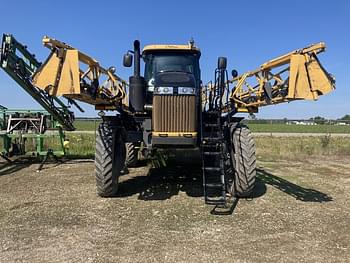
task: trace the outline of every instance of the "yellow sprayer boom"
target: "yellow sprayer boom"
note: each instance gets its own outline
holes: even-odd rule
[[[229,94],[225,109],[235,108],[239,112],[257,112],[258,108],[262,106],[297,100],[316,100],[321,95],[327,94],[335,88],[334,79],[321,65],[316,55],[325,50],[325,44],[321,42],[302,49],[296,50],[262,64],[258,69],[247,72],[228,81],[226,90]],[[52,96],[61,96],[82,101],[96,106],[96,108],[115,109],[122,104],[127,107],[126,91],[128,83],[114,74],[115,68],[105,69],[99,65],[98,61],[78,50],[62,42],[45,36],[42,43],[51,50],[51,54],[34,75],[32,79],[34,85]],[[208,87],[204,93],[209,91],[216,86]]]
[[[109,105],[111,109],[121,103],[126,96],[126,91],[127,83],[118,76],[114,74],[115,68],[106,69],[99,65],[98,61],[78,50],[62,42],[48,37],[43,37],[43,45],[51,50],[51,54],[33,76],[33,84],[37,87],[45,91],[52,96],[63,96],[71,99],[75,99],[95,105]]]
[[[317,54],[325,51],[325,44],[321,42],[302,49],[296,50],[262,64],[257,70],[247,72],[228,81],[233,87],[230,91],[229,99],[231,104],[234,104],[236,109],[241,112],[256,112],[258,107],[267,105],[274,104],[296,100],[317,100],[320,95],[326,94],[335,89],[335,80],[322,66],[317,58]]]

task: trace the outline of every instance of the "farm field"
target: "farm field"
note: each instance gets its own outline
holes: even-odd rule
[[[120,177],[120,191],[117,197],[105,199],[97,197],[95,190],[94,167],[94,155],[95,135],[91,133],[69,133],[70,155],[63,163],[48,163],[40,173],[36,172],[39,163],[32,159],[21,159],[9,164],[0,159],[0,262],[138,262],[142,261],[153,262],[165,261],[170,262],[212,262],[218,260],[225,262],[255,262],[346,262],[350,255],[350,209],[346,202],[350,197],[349,178],[350,138],[324,136],[316,137],[256,137],[258,165],[257,182],[252,199],[239,199],[231,215],[220,216],[211,214],[212,207],[203,204],[201,169],[197,166],[173,166],[156,169],[148,165],[129,169],[129,174]],[[57,147],[57,141],[48,139],[47,147]]]
[[[257,155],[267,158],[273,158],[278,157],[287,158],[295,158],[296,155],[301,159],[305,157],[314,156],[328,156],[333,155],[346,156],[350,156],[350,137],[315,136],[305,137],[307,136],[299,137],[286,137],[264,136],[256,136],[255,141],[257,148]],[[69,139],[68,157],[72,159],[77,158],[94,158],[95,150],[95,133],[73,132],[75,133],[67,133],[66,137]],[[53,137],[46,140],[44,144],[45,148],[59,149],[59,141]],[[34,150],[34,145],[31,145],[29,141],[27,145],[27,150]],[[2,148],[2,142],[0,139],[0,148]]]
[[[74,126],[75,126],[77,131],[93,131],[97,129],[100,122],[101,121],[95,120],[82,120],[78,119],[74,121]]]
[[[22,160],[12,164],[0,163],[0,262],[180,262],[233,262],[289,262],[347,262],[350,256],[350,209],[348,205],[350,172],[349,156],[309,156],[301,159],[296,156],[274,158],[274,148],[270,156],[268,149],[258,150],[258,176],[252,199],[239,199],[231,215],[220,216],[211,214],[212,207],[204,205],[200,167],[185,166],[151,169],[147,167],[131,168],[129,174],[121,177],[120,191],[117,197],[104,199],[96,196],[93,159],[66,160],[64,164],[48,163],[40,173],[35,172],[38,164]]]
[[[295,156],[299,156],[300,158],[312,156],[327,156],[331,155],[346,156],[350,156],[350,138],[326,136],[314,137],[283,137],[285,138],[268,136],[256,136],[255,141],[257,149],[257,155],[267,158],[283,157],[284,158],[295,158]],[[72,133],[67,136],[70,141],[69,153],[73,156],[82,157],[86,156],[89,157],[94,157],[95,145],[95,134],[76,133]]]
[[[285,137],[285,138],[266,136],[256,136],[255,141],[257,149],[257,155],[267,158],[283,157],[284,158],[294,158],[298,155],[300,159],[311,156],[330,156],[328,155],[350,156],[350,138],[326,136],[314,137]],[[95,149],[95,134],[73,133],[66,136],[70,141],[69,152],[70,158],[81,157],[94,157]],[[48,141],[47,147],[57,147],[59,142],[55,141]]]

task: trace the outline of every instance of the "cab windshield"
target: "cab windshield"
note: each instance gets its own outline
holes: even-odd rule
[[[172,71],[179,72],[184,72],[194,74],[196,80],[199,81],[200,77],[199,69],[198,56],[197,54],[191,54],[178,52],[176,53],[167,53],[163,53],[147,54],[143,56],[145,63],[145,79],[148,83],[153,80],[156,73],[163,72],[168,72]]]

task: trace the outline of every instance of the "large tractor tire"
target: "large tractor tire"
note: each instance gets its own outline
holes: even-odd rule
[[[138,163],[138,150],[135,143],[125,143],[126,151],[126,155],[125,166],[128,167],[136,167]]]
[[[236,197],[241,197],[246,198],[251,196],[253,190],[255,185],[256,173],[256,164],[255,145],[254,140],[250,131],[246,126],[240,125],[233,131],[232,138],[232,147],[233,153],[231,156],[234,168],[234,193]]]
[[[102,197],[109,197],[113,196],[117,193],[118,189],[118,179],[120,175],[120,171],[123,169],[125,160],[125,145],[122,134],[121,129],[115,128],[114,130],[108,122],[105,123],[101,123],[99,126],[96,142],[95,163],[95,173],[97,190],[97,194]]]

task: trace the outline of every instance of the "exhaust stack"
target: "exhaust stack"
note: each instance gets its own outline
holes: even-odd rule
[[[134,75],[129,78],[129,105],[132,110],[136,112],[142,112],[144,111],[145,99],[146,96],[145,91],[145,82],[144,78],[140,76],[140,61],[141,57],[140,50],[140,43],[137,39],[134,42]]]

